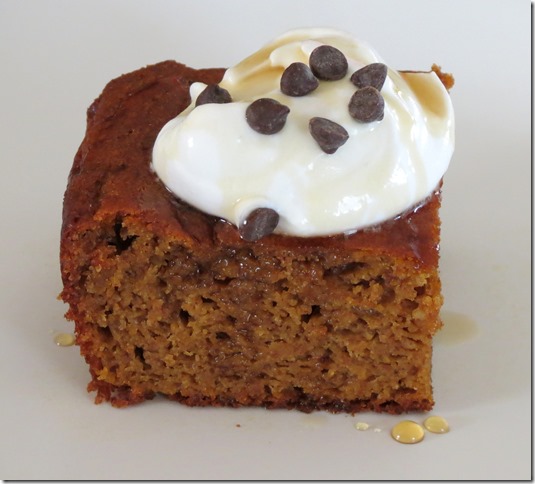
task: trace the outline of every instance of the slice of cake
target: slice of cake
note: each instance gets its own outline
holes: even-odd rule
[[[432,72],[398,72],[386,67],[371,48],[339,32],[317,29],[288,33],[227,72],[221,69],[195,70],[169,60],[113,79],[88,110],[87,132],[74,161],[65,196],[61,240],[62,299],[70,305],[66,316],[75,322],[76,341],[93,377],[87,389],[97,392],[96,402],[109,401],[120,408],[160,394],[191,406],[256,406],[354,412],[368,410],[395,413],[431,409],[433,402],[431,379],[432,336],[439,329],[442,298],[438,272],[440,184],[453,150],[453,115],[447,91],[454,81],[435,67]]]

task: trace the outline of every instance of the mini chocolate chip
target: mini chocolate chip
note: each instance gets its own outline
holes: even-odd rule
[[[387,74],[387,66],[382,63],[372,63],[360,69],[353,73],[350,79],[355,86],[359,88],[371,86],[380,91],[385,81]]]
[[[346,75],[348,68],[348,63],[346,58],[342,52],[334,47],[327,45],[323,45],[314,49],[310,55],[309,64],[314,75],[321,80],[338,80],[342,78]]]
[[[309,129],[312,136],[317,142],[322,150],[326,153],[331,154],[335,152],[341,146],[346,142],[349,136],[347,131],[340,125],[328,119],[320,117],[312,117],[309,123]]]
[[[195,105],[197,106],[210,103],[216,103],[220,104],[233,102],[229,92],[216,84],[209,84],[198,96]]]
[[[274,134],[280,131],[284,126],[290,109],[286,106],[271,98],[261,98],[250,104],[246,110],[246,119],[250,127],[254,130],[262,134]]]
[[[296,62],[289,65],[282,74],[280,85],[281,91],[288,96],[303,96],[309,93],[318,87],[319,83],[318,79],[313,74],[310,68],[305,64],[300,62]]]
[[[356,91],[351,98],[348,106],[350,115],[355,119],[362,122],[370,122],[380,120],[382,120],[384,115],[384,99],[378,90],[371,86],[366,86]]]
[[[240,225],[239,230],[240,235],[244,240],[252,242],[260,239],[272,233],[278,225],[279,219],[279,215],[275,210],[268,208],[257,208],[250,213]]]

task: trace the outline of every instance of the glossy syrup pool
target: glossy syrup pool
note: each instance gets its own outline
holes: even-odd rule
[[[449,425],[445,418],[438,416],[430,416],[424,420],[423,425],[425,429],[433,433],[437,433],[441,434],[449,432]]]
[[[406,444],[414,444],[422,441],[425,435],[424,429],[421,425],[416,422],[409,420],[405,420],[400,422],[393,427],[391,431],[391,436],[398,442]]]
[[[443,327],[438,331],[434,337],[434,342],[441,345],[454,345],[466,342],[476,337],[479,332],[479,326],[470,316],[456,312],[447,310],[443,310],[440,315],[443,322]]]
[[[449,425],[446,419],[437,415],[427,417],[423,422],[423,425],[411,420],[405,420],[398,423],[391,428],[391,437],[399,443],[409,444],[413,444],[421,442],[424,439],[426,431],[438,434],[444,434],[449,432]]]

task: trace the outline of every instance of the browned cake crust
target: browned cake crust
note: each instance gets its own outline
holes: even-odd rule
[[[76,341],[91,370],[92,380],[87,389],[97,391],[96,402],[107,401],[121,407],[161,394],[189,405],[285,407],[308,411],[316,409],[353,412],[367,410],[394,412],[431,409],[433,403],[431,380],[432,336],[440,325],[438,313],[442,302],[438,272],[439,217],[440,193],[436,192],[422,206],[380,226],[347,236],[300,238],[273,234],[257,242],[244,242],[233,225],[203,213],[176,199],[150,169],[152,146],[161,127],[189,104],[188,86],[194,81],[219,82],[223,69],[195,70],[169,60],[112,80],[88,110],[86,135],[76,156],[65,195],[60,259],[64,288],[60,297],[70,305],[66,316],[75,322]]]

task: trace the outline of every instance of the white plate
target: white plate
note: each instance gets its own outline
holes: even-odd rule
[[[0,430],[4,438],[0,458],[1,479],[527,479],[531,478],[530,171],[530,5],[528,1],[284,1],[196,1],[33,2],[5,1],[0,4],[0,84],[1,215],[0,366],[3,397]],[[90,376],[75,347],[59,348],[52,343],[55,332],[71,332],[71,324],[63,320],[64,305],[55,299],[61,288],[58,260],[62,197],[74,153],[84,134],[85,110],[110,78],[170,57],[197,67],[230,65],[289,28],[324,25],[344,29],[371,43],[393,67],[409,69],[428,68],[434,61],[455,74],[457,83],[452,93],[457,119],[457,149],[444,186],[442,259],[446,327],[436,342],[434,360],[435,412],[450,421],[450,434],[427,434],[422,444],[407,446],[392,441],[388,430],[403,418],[368,413],[355,416],[254,409],[192,409],[160,399],[122,411],[105,404],[97,407],[85,389]],[[372,428],[360,432],[353,427],[357,421],[367,422]],[[422,415],[408,416],[420,422]]]

